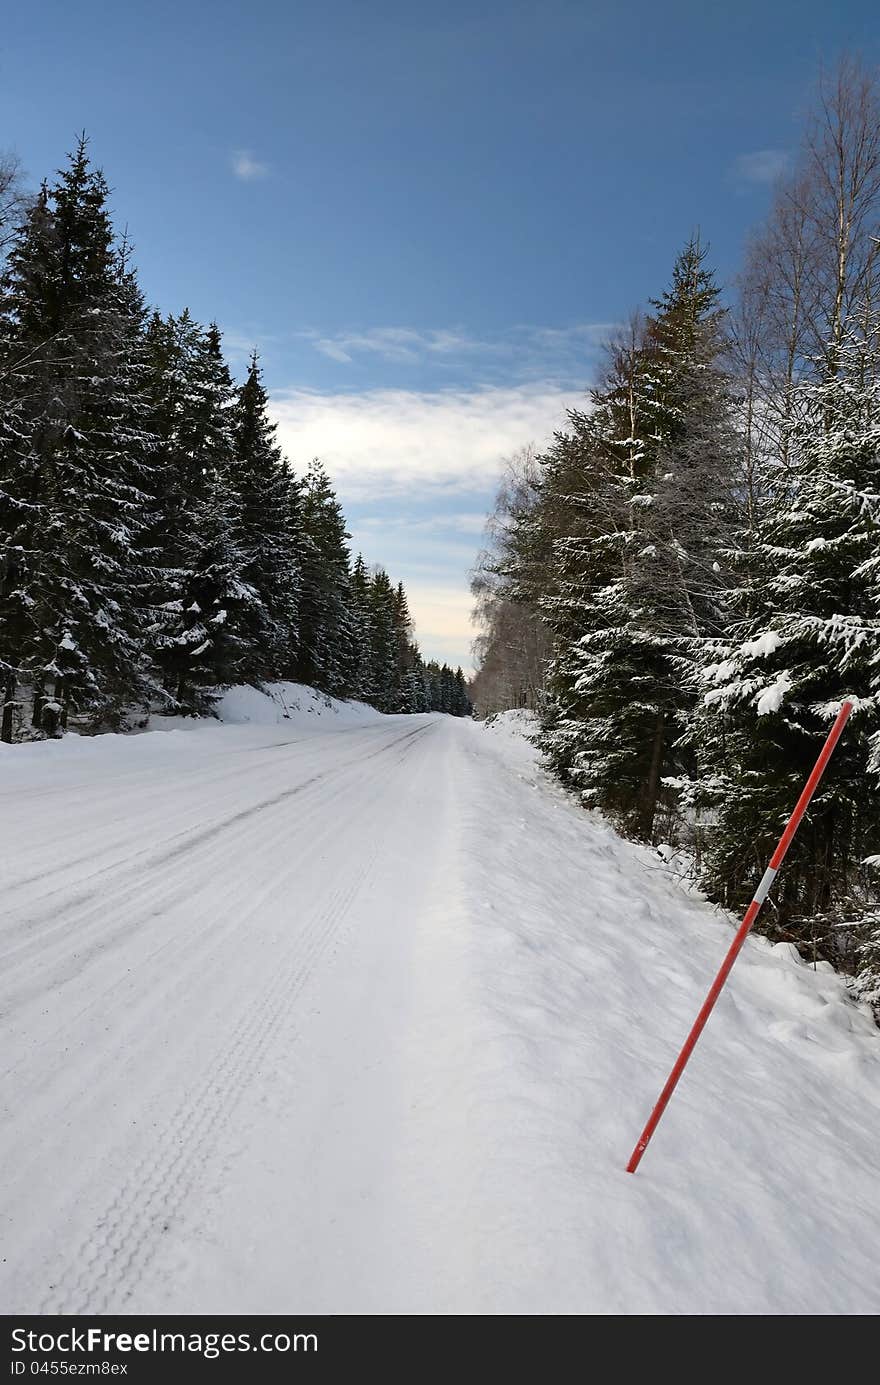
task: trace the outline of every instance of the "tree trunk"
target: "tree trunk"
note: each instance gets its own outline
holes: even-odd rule
[[[32,726],[37,729],[40,729],[42,725],[42,711],[45,700],[45,688],[42,681],[38,681],[33,686],[33,699],[31,721]]]
[[[648,777],[645,783],[639,824],[641,837],[648,842],[652,841],[657,802],[659,796],[665,740],[665,717],[661,712],[657,718]]]
[[[14,674],[8,674],[4,689],[4,698],[2,714],[2,722],[0,722],[0,741],[11,743],[13,738],[16,679]]]
[[[58,679],[55,684],[54,699],[61,705],[60,722],[61,728],[66,731],[68,724],[68,717],[71,698],[71,693],[69,685],[64,679]]]

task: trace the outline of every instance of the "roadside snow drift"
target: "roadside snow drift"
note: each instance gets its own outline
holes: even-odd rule
[[[6,1312],[292,1312],[866,1314],[880,1310],[880,1035],[836,977],[758,939],[750,939],[637,1175],[623,1166],[731,936],[731,921],[681,891],[657,856],[626,844],[562,796],[542,774],[517,715],[483,726],[438,716],[384,717],[285,685],[271,695],[233,689],[219,709],[225,723],[164,722],[165,733],[0,748],[2,834],[2,1255],[0,1294]]]

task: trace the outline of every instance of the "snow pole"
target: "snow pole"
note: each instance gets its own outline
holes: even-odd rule
[[[750,930],[766,898],[845,726],[853,707],[852,700],[844,700],[811,773],[783,832],[764,874],[701,1008],[629,1160],[626,1172],[635,1172],[660,1120]]]

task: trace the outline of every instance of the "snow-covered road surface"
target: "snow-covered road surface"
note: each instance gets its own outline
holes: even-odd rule
[[[731,934],[726,919],[682,893],[655,856],[621,842],[546,782],[530,749],[512,735],[443,717],[383,718],[365,712],[338,716],[8,748],[0,756],[2,843],[0,1302],[6,1312],[870,1313],[880,1309],[880,1034],[845,998],[839,978],[809,969],[761,940],[751,940],[637,1176],[622,1168]]]

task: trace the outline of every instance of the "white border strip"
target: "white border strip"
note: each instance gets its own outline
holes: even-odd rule
[[[777,873],[777,869],[768,866],[761,880],[753,898],[754,903],[763,904],[769,892]]]

